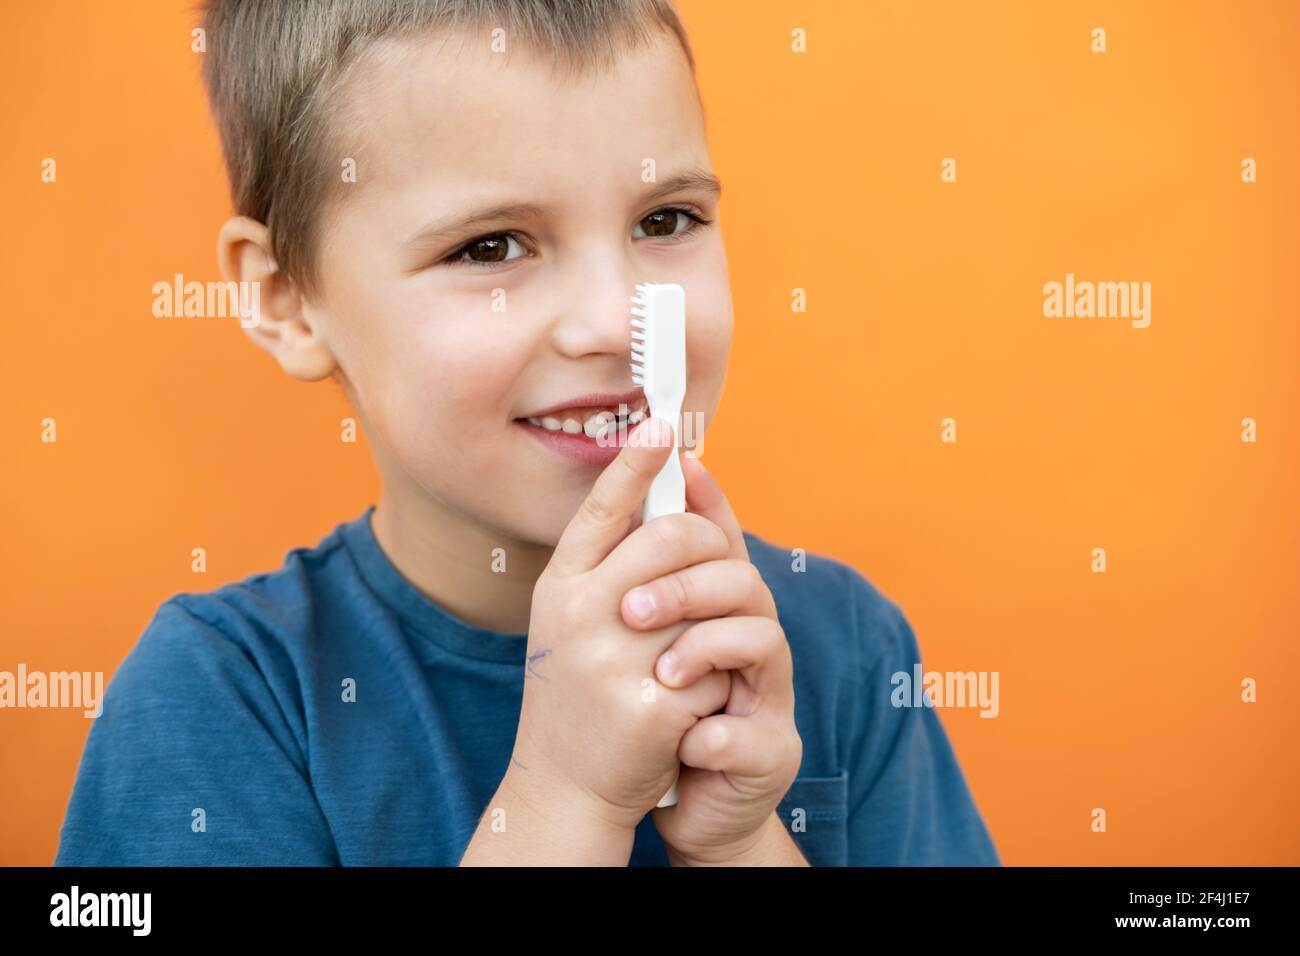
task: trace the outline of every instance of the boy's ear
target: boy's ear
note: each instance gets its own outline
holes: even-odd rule
[[[229,219],[221,227],[218,238],[218,260],[224,280],[253,283],[258,307],[255,320],[242,324],[251,339],[275,359],[289,375],[307,382],[329,377],[337,367],[337,362],[326,344],[318,321],[308,318],[303,297],[297,286],[280,271],[273,257],[269,231],[265,225],[249,217],[237,216]]]

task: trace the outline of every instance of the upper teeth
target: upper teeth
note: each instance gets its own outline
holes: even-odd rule
[[[562,431],[572,434],[584,433],[591,438],[598,438],[612,429],[617,429],[619,417],[614,411],[606,409],[591,414],[582,421],[569,417],[561,418],[552,416],[530,417],[525,419],[530,423],[550,431]],[[645,417],[645,408],[639,408],[626,415],[626,421],[630,426],[638,423]]]

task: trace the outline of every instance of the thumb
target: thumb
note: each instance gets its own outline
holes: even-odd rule
[[[671,423],[664,419],[651,417],[640,423],[629,435],[618,455],[601,473],[586,498],[565,529],[549,563],[563,574],[580,574],[595,568],[627,535],[630,521],[639,513],[653,480],[674,448],[674,431]]]

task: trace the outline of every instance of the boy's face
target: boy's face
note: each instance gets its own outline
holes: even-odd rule
[[[551,76],[551,62],[518,47],[494,54],[480,37],[388,44],[354,80],[345,112],[359,118],[336,132],[345,154],[356,159],[355,189],[326,216],[320,255],[321,293],[306,311],[321,330],[372,441],[388,494],[415,507],[471,520],[492,534],[552,547],[604,465],[559,451],[526,417],[593,393],[620,395],[634,408],[644,404],[630,378],[630,296],[637,281],[677,282],[686,291],[688,384],[683,413],[710,421],[721,395],[732,330],[732,308],[715,192],[697,183],[655,193],[685,172],[711,174],[703,119],[688,65],[676,41],[666,34],[649,46],[621,54],[614,67],[574,80]],[[463,220],[492,206],[533,205],[463,225]],[[585,421],[595,412],[586,405],[547,417]]]

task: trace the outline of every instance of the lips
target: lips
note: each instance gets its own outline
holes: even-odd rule
[[[642,389],[619,394],[600,393],[581,396],[563,403],[551,406],[515,420],[515,424],[556,452],[569,459],[590,465],[606,465],[616,457],[623,442],[623,437],[647,415],[649,409]]]
[[[582,431],[567,431],[562,428],[552,429],[532,423],[526,419],[514,420],[513,427],[518,428],[551,450],[566,458],[587,465],[606,466],[617,457],[631,426],[616,420],[601,432],[589,435]],[[554,421],[548,415],[543,421]]]
[[[620,405],[627,405],[631,410],[646,403],[643,389],[635,388],[621,393],[592,393],[576,396],[565,401],[534,410],[518,417],[521,419],[540,418],[567,411],[608,409],[617,412]]]

